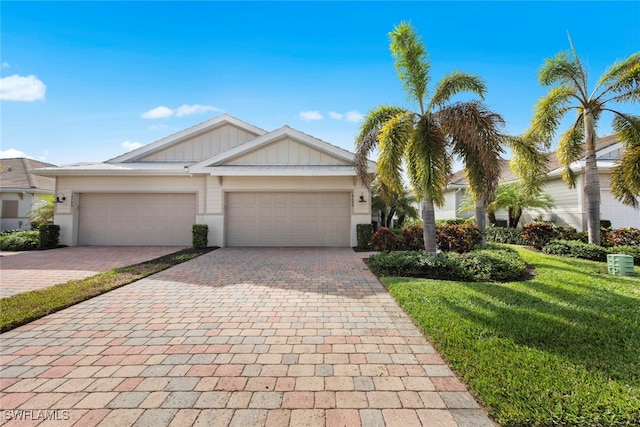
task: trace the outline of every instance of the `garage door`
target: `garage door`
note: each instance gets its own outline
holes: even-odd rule
[[[192,226],[195,222],[196,199],[194,194],[81,194],[79,204],[78,245],[113,245],[190,246],[192,242]]]
[[[351,194],[342,192],[321,193],[226,193],[226,246],[323,246],[346,247],[350,246]]]

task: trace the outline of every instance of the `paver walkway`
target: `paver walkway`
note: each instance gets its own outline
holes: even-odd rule
[[[351,249],[232,249],[226,247],[1,335],[0,404],[2,419],[52,417],[59,419],[27,423],[10,420],[4,425],[79,426],[316,426],[493,426],[492,422],[414,325]]]
[[[0,252],[0,297],[5,297],[31,290],[39,289],[61,283],[94,275],[112,269],[139,263],[179,251],[181,247],[172,247],[96,246],[79,246],[40,251],[10,252]]]

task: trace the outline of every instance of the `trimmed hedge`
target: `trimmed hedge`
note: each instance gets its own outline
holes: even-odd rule
[[[466,222],[462,224],[456,224],[436,226],[436,233],[437,247],[444,251],[454,251],[460,253],[468,252],[481,243],[482,239],[480,231],[475,223],[471,222]]]
[[[481,243],[481,235],[479,230],[475,223],[467,221],[461,224],[449,224],[439,223],[436,227],[436,240],[437,248],[442,251],[463,253],[468,252]],[[398,237],[395,231],[384,227],[378,229],[371,240],[370,245],[375,251],[386,251],[403,250],[424,251],[423,225],[410,225],[403,228],[401,231],[402,238]]]
[[[357,234],[357,247],[363,249],[368,249],[370,246],[370,242],[372,238],[374,233],[372,224],[357,224],[356,228]]]
[[[7,251],[25,251],[37,249],[39,246],[39,232],[34,230],[20,230],[10,234],[2,235],[0,238],[0,250]]]
[[[192,244],[195,249],[205,249],[208,245],[208,225],[204,224],[194,224],[192,227]]]
[[[527,244],[524,238],[522,229],[517,228],[497,227],[486,227],[486,233],[487,241],[490,242],[510,244],[519,245],[525,245]]]
[[[514,250],[498,246],[493,246],[489,249],[477,250],[464,254],[460,254],[453,252],[441,253],[434,257],[428,256],[421,252],[413,251],[401,251],[380,253],[369,257],[366,261],[371,271],[378,276],[389,276],[412,277],[445,280],[476,281],[508,281],[521,279],[526,271],[526,264]]]
[[[580,242],[582,241],[560,240],[552,240],[541,250],[545,253],[555,255],[562,255],[577,258],[603,262],[610,251],[601,246]]]
[[[55,224],[46,223],[40,225],[38,229],[39,233],[39,248],[55,248],[59,243],[60,226]]]

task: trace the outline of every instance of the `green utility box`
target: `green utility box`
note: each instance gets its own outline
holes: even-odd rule
[[[608,254],[607,259],[608,273],[613,275],[622,276],[634,276],[634,268],[633,257],[629,255],[619,254]]]

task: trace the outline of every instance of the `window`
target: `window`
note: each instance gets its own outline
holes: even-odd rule
[[[18,216],[18,205],[19,201],[17,200],[5,200],[3,201],[2,202],[2,217],[5,218],[17,218]]]

